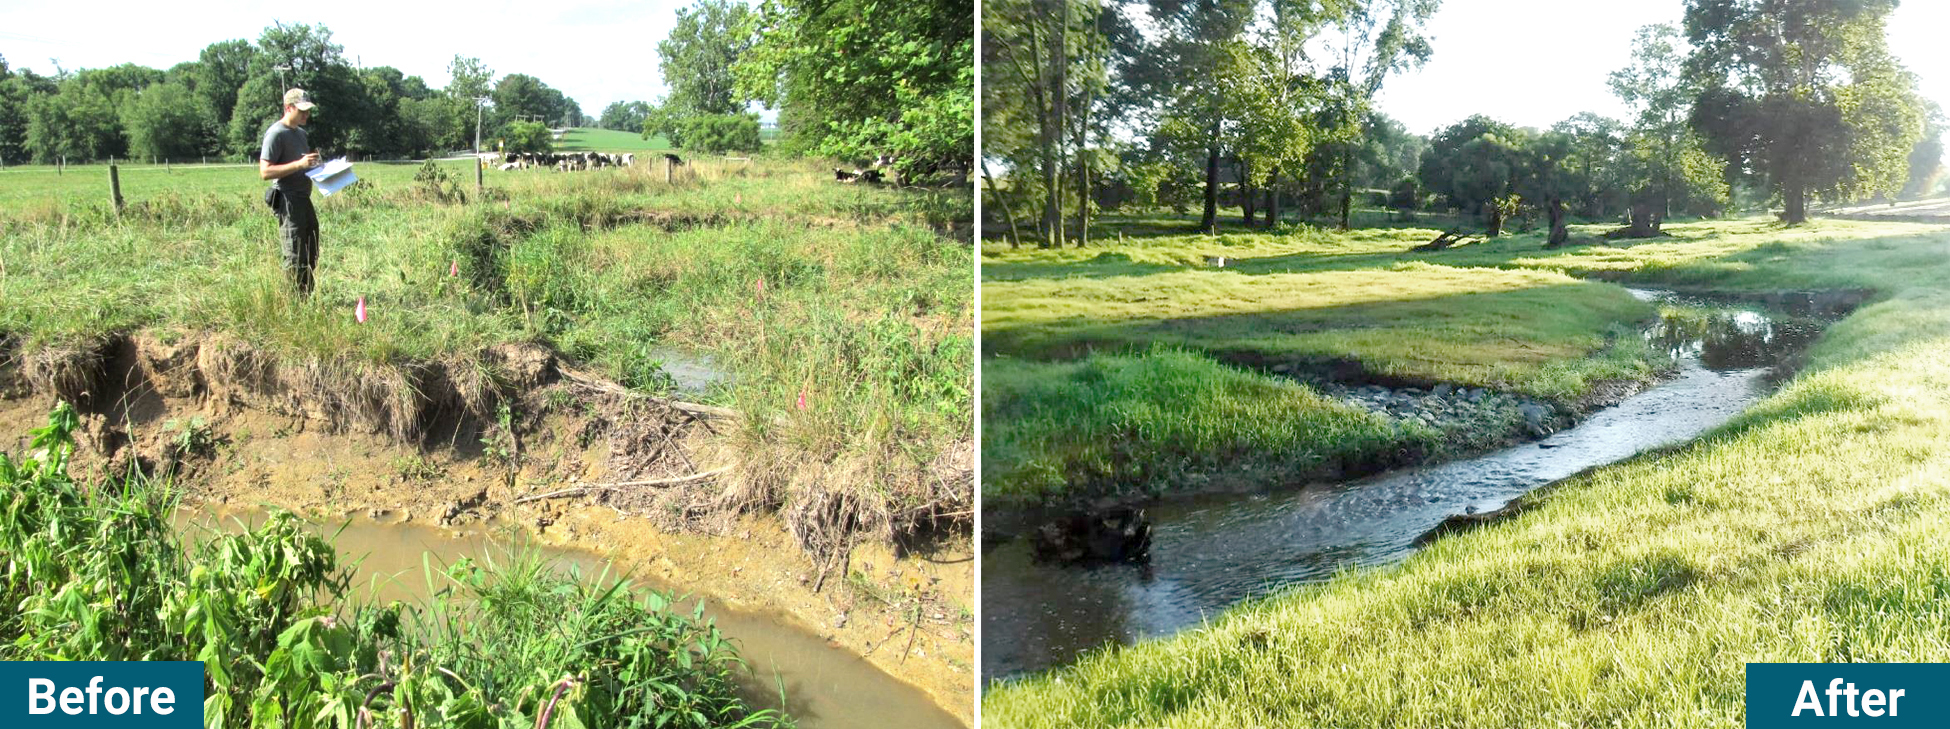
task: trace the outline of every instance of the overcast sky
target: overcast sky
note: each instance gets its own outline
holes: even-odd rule
[[[1403,122],[1413,132],[1427,134],[1479,112],[1521,126],[1544,128],[1584,110],[1624,119],[1626,111],[1609,90],[1608,75],[1630,63],[1632,40],[1639,26],[1682,22],[1683,0],[1444,0],[1428,31],[1433,37],[1434,57],[1419,71],[1393,77],[1385,85],[1378,101],[1381,110]],[[1950,46],[1943,35],[1950,26],[1950,3],[1943,0],[1903,0],[1888,25],[1893,52],[1919,77],[1922,92],[1950,110]]]
[[[481,0],[464,4],[432,4],[395,0],[328,0],[308,2],[263,2],[255,0],[195,0],[185,3],[121,0],[50,2],[46,0],[0,0],[0,54],[11,65],[50,75],[56,71],[50,57],[66,69],[97,68],[128,62],[164,69],[195,58],[210,43],[232,39],[255,40],[272,22],[325,24],[348,58],[368,66],[391,65],[438,88],[448,84],[447,65],[455,54],[478,57],[499,76],[517,72],[534,76],[572,98],[592,117],[613,101],[655,100],[665,92],[656,65],[655,44],[668,34],[678,9],[692,0],[563,0],[533,1]]]

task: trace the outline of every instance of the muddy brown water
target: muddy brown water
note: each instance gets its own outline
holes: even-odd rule
[[[706,615],[732,640],[751,669],[742,680],[744,697],[761,708],[782,708],[804,729],[878,726],[923,729],[966,729],[962,722],[933,703],[926,693],[881,671],[859,656],[831,644],[783,615],[727,609],[706,599]],[[322,533],[332,536],[344,564],[356,564],[350,595],[356,599],[422,601],[428,596],[427,554],[436,570],[461,558],[505,561],[511,548],[536,551],[563,570],[574,568],[587,580],[607,573],[610,579],[626,575],[628,566],[586,551],[500,537],[494,528],[449,529],[360,517],[316,526]],[[207,510],[186,507],[178,516],[179,527],[237,529],[262,521],[265,512],[230,508]],[[685,587],[629,574],[634,585],[685,595]],[[688,614],[695,602],[687,601],[674,608]]]
[[[1152,541],[1150,564],[1087,568],[1036,563],[1026,538],[990,545],[982,561],[982,675],[985,683],[1061,666],[1096,648],[1168,635],[1199,624],[1237,602],[1297,585],[1324,581],[1341,569],[1396,563],[1416,551],[1415,540],[1452,515],[1493,510],[1526,493],[1589,468],[1619,461],[1645,450],[1689,441],[1734,417],[1765,394],[1780,362],[1807,348],[1832,315],[1796,314],[1637,289],[1635,297],[1685,307],[1644,330],[1646,341],[1673,358],[1678,375],[1548,438],[1480,456],[1328,486],[1272,493],[1212,496],[1170,501],[1151,507]]]

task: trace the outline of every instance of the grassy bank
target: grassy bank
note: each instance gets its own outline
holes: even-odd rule
[[[0,660],[199,660],[205,662],[205,724],[212,727],[607,726],[789,726],[786,717],[748,707],[735,691],[742,665],[733,646],[700,613],[674,613],[672,595],[557,572],[539,560],[521,559],[495,566],[459,561],[432,578],[444,584],[426,604],[364,604],[353,598],[348,571],[332,546],[287,512],[276,512],[254,531],[189,540],[169,526],[177,504],[169,489],[143,480],[77,484],[66,473],[78,416],[64,404],[32,438],[37,455],[20,459],[0,453],[0,553],[9,557],[0,590],[11,609],[0,620]]]
[[[1077,493],[1118,493],[1135,484],[1173,484],[1180,488],[1200,488],[1209,473],[1247,474],[1269,482],[1325,477],[1342,469],[1362,469],[1364,459],[1384,459],[1402,448],[1435,448],[1441,434],[1420,425],[1394,425],[1384,417],[1326,398],[1305,386],[1231,369],[1193,352],[1159,350],[1135,355],[1104,355],[1059,364],[995,358],[984,363],[984,508],[1052,502]]]
[[[138,198],[119,216],[102,201],[51,183],[41,196],[0,208],[0,339],[12,339],[18,357],[61,365],[111,333],[148,329],[216,335],[248,343],[278,363],[309,372],[324,388],[389,387],[413,398],[415,368],[436,361],[494,387],[499,377],[482,352],[504,342],[538,342],[627,386],[654,395],[670,385],[658,353],[673,350],[709,355],[729,369],[731,383],[704,397],[743,413],[727,503],[774,508],[829,494],[845,495],[860,507],[855,527],[886,538],[970,507],[973,495],[948,467],[971,442],[970,250],[937,230],[967,216],[968,200],[955,194],[832,184],[814,163],[695,164],[673,185],[647,167],[570,173],[490,171],[486,192],[476,192],[469,174],[374,174],[355,189],[318,201],[323,231],[318,290],[308,302],[289,296],[276,253],[275,220],[255,198],[262,184],[246,171],[211,172],[177,191]],[[362,298],[368,320],[353,317]]]
[[[1091,656],[1076,666],[988,691],[984,722],[1003,727],[1320,725],[1347,726],[1739,726],[1743,718],[1743,662],[1950,661],[1950,611],[1943,600],[1950,557],[1940,534],[1950,515],[1950,471],[1939,446],[1950,436],[1950,267],[1950,230],[1918,225],[1826,222],[1788,230],[1759,220],[1680,226],[1677,239],[1546,254],[1508,241],[1458,253],[1484,265],[1549,267],[1661,284],[1744,291],[1802,288],[1873,288],[1883,297],[1830,329],[1797,378],[1749,412],[1692,445],[1591,472],[1555,488],[1540,506],[1499,525],[1444,540],[1397,567],[1360,572],[1233,609],[1198,631]]]
[[[1009,503],[1115,491],[1197,490],[1207,483],[1196,474],[1249,454],[1297,467],[1264,479],[1270,484],[1312,471],[1321,462],[1405,463],[1419,453],[1473,447],[1480,434],[1436,433],[1418,426],[1391,427],[1273,373],[1314,374],[1406,384],[1486,387],[1572,406],[1601,381],[1650,379],[1656,372],[1634,330],[1655,311],[1619,286],[1577,278],[1556,267],[1487,259],[1480,253],[1404,254],[1436,232],[1410,227],[1333,232],[1313,228],[1207,236],[1186,233],[1168,221],[1133,218],[1109,227],[1094,249],[1015,249],[990,241],[983,251],[985,372],[1003,372],[1003,383],[987,385],[984,494]],[[1174,370],[1166,379],[1207,379],[1251,390],[1305,393],[1238,409],[1238,400],[1197,389],[1135,387],[1109,400],[1142,400],[1145,408],[1109,407],[1050,388],[1020,388],[1011,382],[1075,377],[1106,356],[1144,358],[1146,370]],[[1149,409],[1213,422],[1208,428],[1158,427]],[[1542,239],[1532,234],[1497,241],[1498,249],[1535,251]],[[1086,365],[1018,377],[1017,372],[1073,360]],[[1143,354],[1159,344],[1189,353],[1166,359]],[[1068,389],[1103,389],[1069,381]],[[1043,424],[1084,423],[1076,429]]]

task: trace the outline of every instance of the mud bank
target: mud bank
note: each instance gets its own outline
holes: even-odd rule
[[[643,396],[567,367],[542,347],[499,345],[469,363],[428,363],[386,368],[283,363],[241,341],[182,332],[144,332],[98,340],[96,346],[24,353],[0,340],[0,440],[9,451],[24,448],[27,429],[41,425],[57,397],[75,402],[84,415],[76,474],[141,471],[176,481],[191,506],[209,510],[266,505],[288,508],[324,521],[354,517],[440,529],[455,537],[491,533],[590,551],[650,580],[745,613],[774,616],[926,692],[935,704],[965,724],[973,722],[973,570],[970,540],[950,534],[898,544],[863,538],[831,559],[818,559],[788,514],[753,506],[726,465],[736,459],[726,435],[740,426],[737,412]]]

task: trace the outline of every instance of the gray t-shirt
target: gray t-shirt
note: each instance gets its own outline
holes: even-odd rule
[[[306,132],[301,128],[288,126],[280,119],[269,126],[264,134],[260,158],[275,164],[285,164],[298,160],[310,151]],[[288,194],[309,195],[313,182],[302,172],[276,179],[275,184]]]

